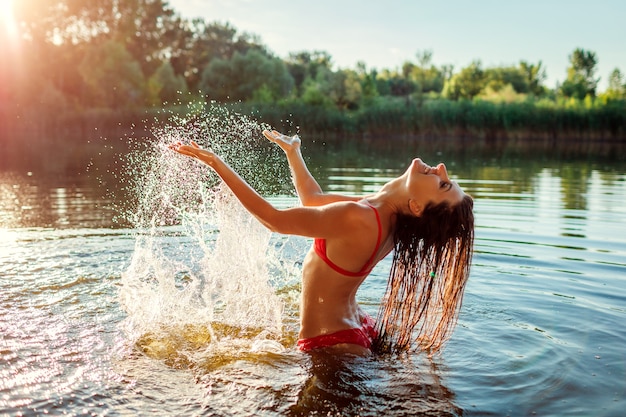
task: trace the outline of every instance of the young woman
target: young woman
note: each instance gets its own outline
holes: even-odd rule
[[[276,131],[263,131],[265,137],[279,146],[286,154],[301,207],[277,209],[254,190],[215,153],[201,148],[194,141],[189,145],[178,143],[171,146],[176,152],[200,160],[216,172],[248,211],[273,232],[311,237],[315,240],[303,263],[302,296],[300,311],[301,324],[298,346],[303,351],[324,348],[367,355],[372,350],[389,352],[422,348],[432,354],[440,349],[454,327],[469,274],[474,236],[473,201],[448,175],[444,163],[432,168],[417,157],[403,174],[385,184],[377,193],[364,197],[353,197],[324,193],[307,168],[301,153],[299,138],[286,136]],[[375,323],[356,303],[356,291],[375,265],[393,250],[392,267],[385,296]]]

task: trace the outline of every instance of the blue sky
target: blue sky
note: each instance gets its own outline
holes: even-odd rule
[[[415,52],[423,50],[432,50],[434,65],[453,65],[456,71],[479,59],[484,67],[517,65],[521,59],[533,63],[542,62],[547,71],[546,85],[551,88],[565,79],[569,55],[578,47],[595,52],[598,59],[596,77],[600,77],[600,91],[605,89],[609,73],[617,67],[626,75],[626,0],[465,0],[315,0],[169,0],[169,4],[185,18],[201,17],[209,21],[229,22],[239,31],[259,35],[264,45],[283,59],[291,52],[323,50],[331,54],[336,67],[353,68],[358,61],[366,62],[368,68],[389,69],[399,68],[405,60],[415,61]]]

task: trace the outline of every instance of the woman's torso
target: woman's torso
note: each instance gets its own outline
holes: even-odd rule
[[[327,239],[326,244],[326,258],[317,254],[313,246],[305,258],[303,265],[302,299],[300,308],[301,318],[300,338],[307,338],[351,328],[360,327],[363,317],[356,300],[356,292],[372,267],[390,251],[392,246],[389,240],[389,222],[383,217],[371,211],[366,214],[368,221],[366,230],[360,230],[342,239]],[[359,271],[366,267],[363,275],[351,276],[343,274],[330,264],[348,271]]]

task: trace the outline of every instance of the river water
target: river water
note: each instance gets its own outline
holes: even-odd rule
[[[623,146],[576,145],[564,149],[549,145],[473,144],[458,140],[437,141],[385,139],[338,143],[309,140],[302,134],[310,167],[326,191],[366,195],[403,171],[415,155],[430,164],[445,161],[451,176],[474,198],[477,223],[475,258],[457,328],[442,354],[430,359],[422,354],[360,358],[303,354],[296,350],[299,267],[310,240],[270,234],[246,215],[225,190],[214,191],[215,179],[200,166],[165,152],[159,144],[133,158],[99,160],[95,154],[80,173],[47,173],[34,164],[4,166],[0,179],[0,415],[164,415],[271,416],[316,415],[621,416],[626,408],[626,161]],[[287,170],[280,155],[259,145],[258,157],[236,158],[255,167],[247,173],[278,207],[298,204],[290,190]],[[390,265],[388,259],[377,266],[358,293],[365,310],[375,315]]]

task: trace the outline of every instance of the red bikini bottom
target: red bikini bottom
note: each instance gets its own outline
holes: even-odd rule
[[[300,350],[305,351],[327,347],[345,343],[359,345],[365,348],[369,349],[373,341],[377,336],[377,332],[375,329],[375,322],[369,315],[365,314],[360,328],[354,328],[342,330],[329,334],[324,334],[309,338],[298,340],[297,345]]]

